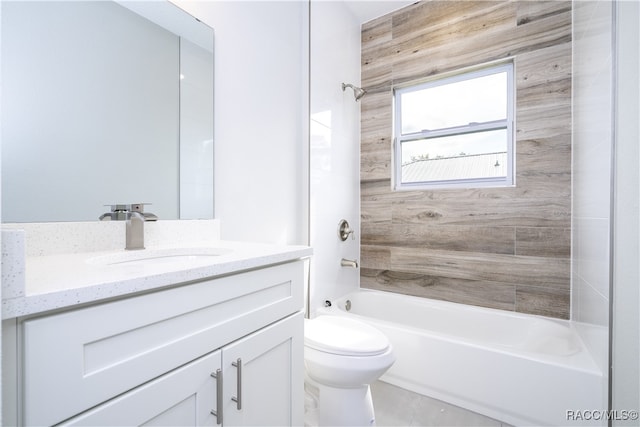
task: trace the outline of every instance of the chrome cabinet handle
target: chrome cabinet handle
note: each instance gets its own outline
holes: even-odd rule
[[[223,422],[223,378],[221,369],[217,369],[215,373],[211,373],[211,377],[216,378],[216,410],[211,410],[212,415],[216,416],[216,423],[221,425]]]
[[[232,401],[237,402],[237,410],[242,410],[242,396],[241,398],[242,392],[242,361],[239,357],[236,362],[232,362],[232,366],[237,367],[237,397],[232,396]]]

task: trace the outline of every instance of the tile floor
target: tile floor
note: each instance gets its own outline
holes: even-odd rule
[[[437,426],[441,427],[454,426],[478,426],[509,427],[507,424],[444,402],[417,394],[381,381],[377,381],[371,385],[372,395],[375,410],[377,427],[392,426],[396,427],[407,426]]]

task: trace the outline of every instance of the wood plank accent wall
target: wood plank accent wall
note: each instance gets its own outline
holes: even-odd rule
[[[520,312],[567,318],[570,314],[571,124],[571,3],[567,1],[422,1],[362,25],[362,85],[369,91],[361,101],[361,286],[395,292]],[[516,75],[516,186],[505,188],[444,189],[426,191],[392,191],[392,91],[394,85],[423,80],[435,75],[510,57],[514,58]]]

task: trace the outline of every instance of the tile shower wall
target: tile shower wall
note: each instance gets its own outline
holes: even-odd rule
[[[571,172],[571,2],[557,1],[550,2],[424,1],[364,24],[362,31],[362,84],[370,92],[362,99],[361,124],[361,195],[362,259],[361,286],[378,289],[494,308],[566,318],[570,316]],[[441,73],[509,57],[514,57],[516,69],[516,186],[507,188],[450,189],[395,192],[391,190],[392,162],[392,85],[419,80]]]

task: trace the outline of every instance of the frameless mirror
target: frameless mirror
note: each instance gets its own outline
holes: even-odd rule
[[[119,203],[152,203],[147,209],[162,219],[213,218],[213,30],[171,3],[155,1],[120,2],[102,1],[2,1],[2,165],[2,222],[96,221],[107,205]]]

